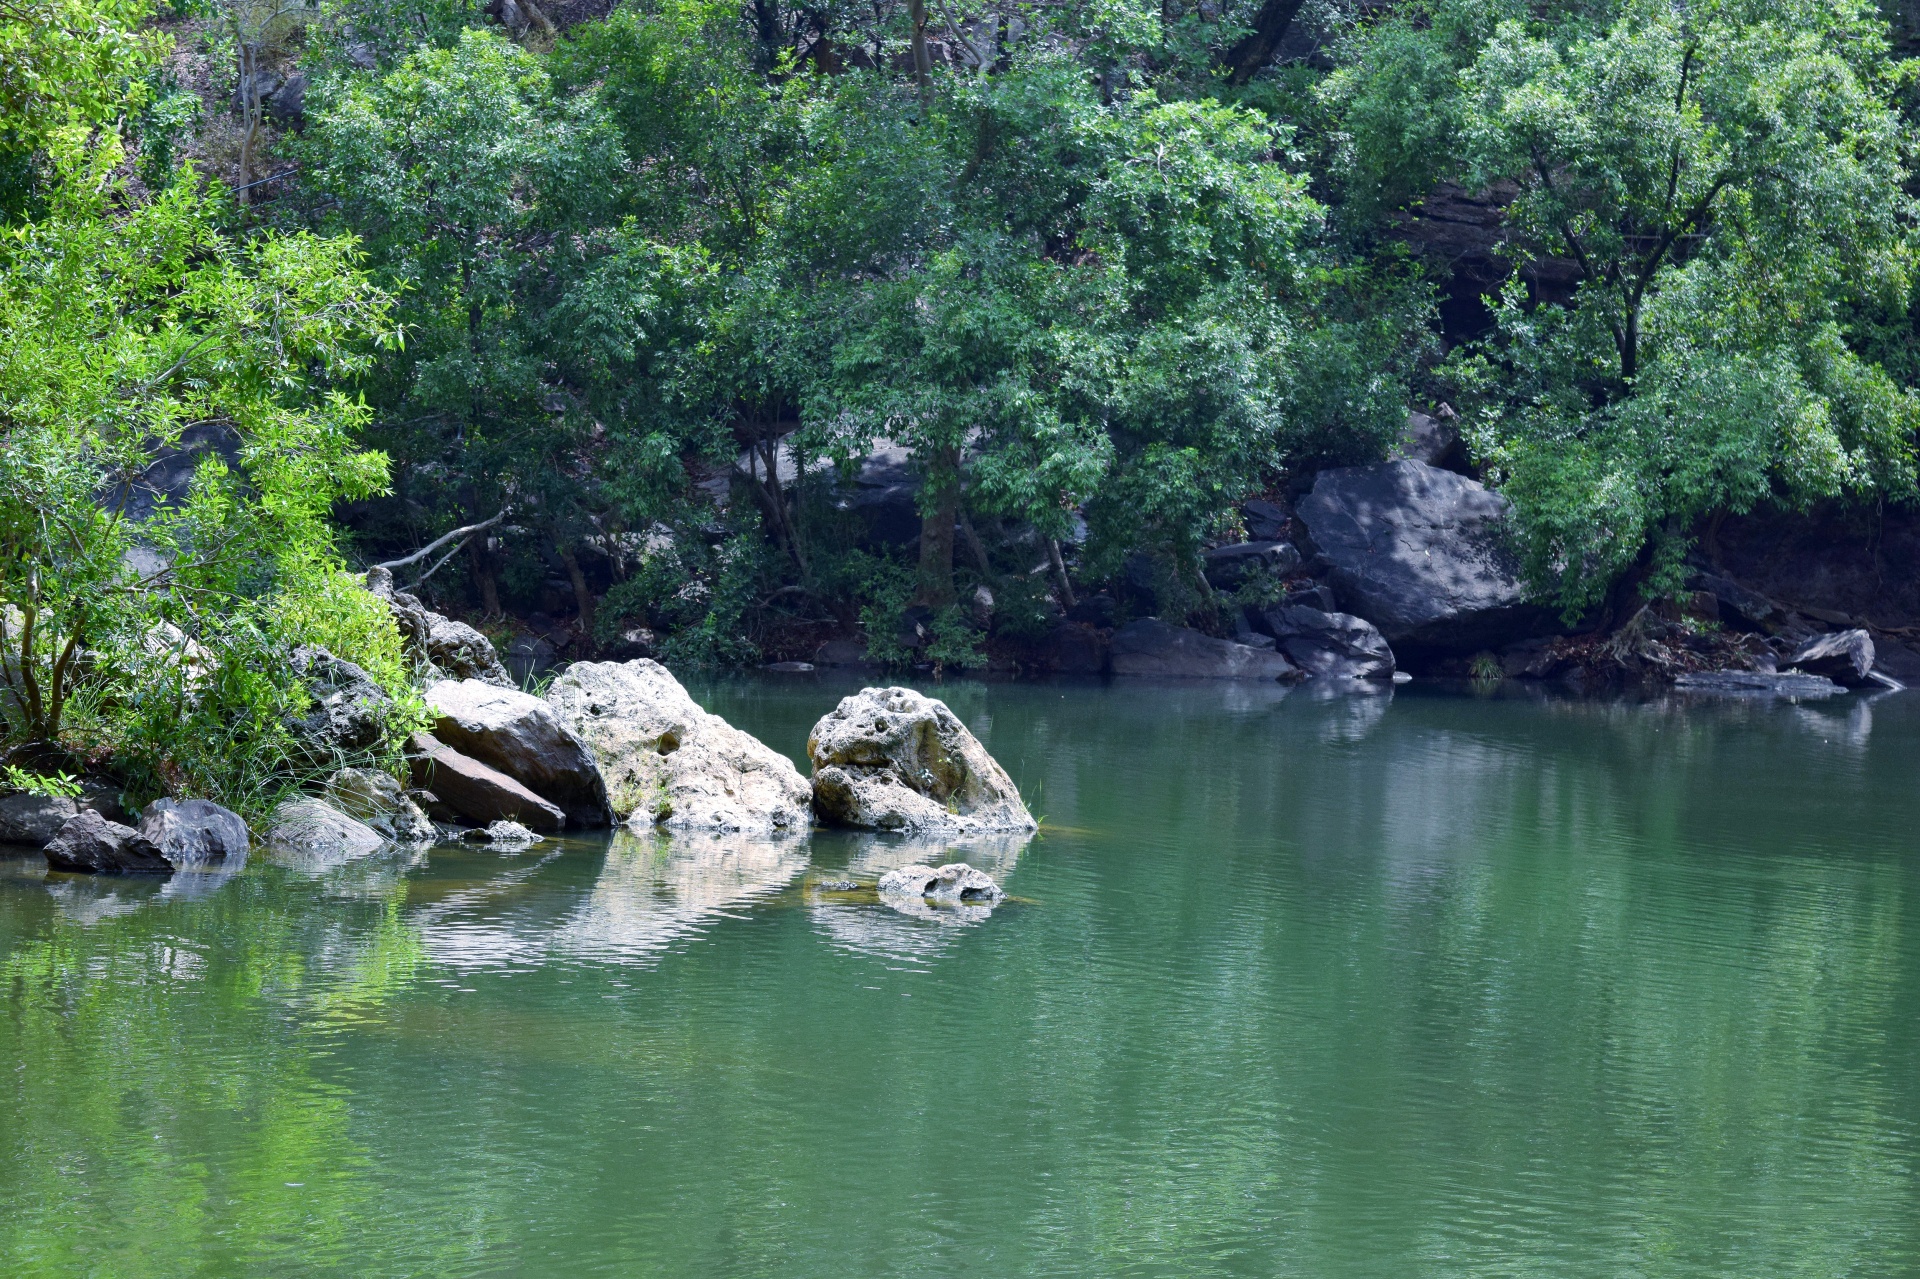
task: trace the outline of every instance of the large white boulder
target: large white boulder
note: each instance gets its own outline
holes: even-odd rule
[[[813,797],[816,814],[832,824],[866,829],[966,834],[988,831],[1032,830],[1036,825],[1008,775],[945,704],[904,687],[868,688],[845,698],[813,727],[807,749],[813,768]]]
[[[589,746],[599,763],[614,814],[634,826],[662,825],[675,828],[744,831],[803,830],[810,824],[810,788],[789,759],[698,706],[666,668],[648,659],[619,663],[575,663],[553,682],[545,696],[557,719]]]

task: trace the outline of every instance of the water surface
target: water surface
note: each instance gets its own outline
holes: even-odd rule
[[[1237,1276],[1884,1276],[1920,1274],[1920,694],[1802,706],[1582,702],[1424,693],[1334,698],[1259,686],[945,685],[937,689],[984,739],[1046,820],[1041,838],[947,850],[826,832],[798,842],[618,837],[502,853],[459,848],[160,885],[48,876],[37,859],[0,859],[0,1271],[10,1275]],[[816,884],[949,854],[992,867],[1015,898],[976,923],[919,919]],[[707,705],[798,757],[808,725],[851,685],[791,676],[698,689]]]

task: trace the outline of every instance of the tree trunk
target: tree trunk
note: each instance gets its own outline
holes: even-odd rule
[[[1049,537],[1047,543],[1049,563],[1053,572],[1061,606],[1070,610],[1075,606],[1076,600],[1057,538]]]
[[[958,470],[958,450],[946,450],[926,476],[927,493],[923,495],[923,502],[930,498],[933,505],[923,509],[917,590],[912,603],[939,608],[954,602],[953,564],[955,545],[955,527],[959,512],[960,485]]]
[[[498,617],[503,615],[498,592],[497,580],[494,573],[491,552],[487,545],[489,538],[483,536],[472,539],[468,544],[472,574],[481,599],[482,613],[489,617]]]
[[[257,64],[258,52],[251,43],[243,39],[236,39],[236,48],[239,67],[239,84],[243,121],[239,158],[238,201],[243,210],[250,206],[254,150],[260,125],[261,109]]]
[[[926,13],[925,0],[908,0],[909,14],[912,26],[911,43],[915,79],[920,88],[923,100],[929,96],[931,64],[926,41]]]
[[[1270,62],[1302,5],[1303,0],[1264,0],[1253,21],[1253,31],[1226,51],[1223,61],[1229,72],[1229,82],[1236,86],[1245,85]]]
[[[580,628],[585,643],[590,650],[594,643],[595,608],[593,599],[576,554],[565,544],[563,539],[555,537],[555,546],[569,577],[574,595]]]

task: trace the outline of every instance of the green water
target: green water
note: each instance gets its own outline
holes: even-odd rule
[[[961,853],[996,866],[1014,899],[972,925],[922,920],[812,886],[852,868],[859,879],[920,850],[828,833],[796,845],[603,839],[506,854],[450,848],[315,871],[256,865],[228,883],[181,876],[170,887],[47,877],[36,859],[0,860],[0,1272],[8,1275],[1239,1276],[1871,1276],[1920,1274],[1920,693],[1812,706],[1685,706],[1420,695],[1330,699],[1266,688],[950,684],[939,690],[987,742],[1047,821],[1040,839]],[[790,753],[846,686],[798,678],[701,689],[708,704]]]

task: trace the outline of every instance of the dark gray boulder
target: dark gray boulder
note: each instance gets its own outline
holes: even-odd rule
[[[1233,590],[1255,572],[1263,570],[1273,576],[1281,576],[1299,569],[1302,556],[1291,542],[1280,540],[1264,540],[1230,544],[1211,548],[1202,553],[1203,573],[1210,585],[1223,590]]]
[[[1100,675],[1107,669],[1109,657],[1107,640],[1100,630],[1088,625],[1063,621],[1055,626],[1038,645],[1038,661],[1053,673],[1071,675]]]
[[[1294,680],[1302,674],[1288,659],[1278,653],[1204,635],[1198,631],[1177,627],[1157,618],[1145,618],[1128,623],[1113,634],[1110,647],[1112,673],[1118,676],[1271,680]]]
[[[313,703],[305,714],[289,723],[295,740],[310,757],[321,760],[363,753],[377,746],[385,735],[391,699],[360,666],[336,657],[323,648],[303,647],[294,650],[290,663],[293,672],[309,692]]]
[[[503,689],[478,680],[441,681],[427,688],[426,697],[437,740],[513,779],[564,812],[571,826],[595,828],[613,824],[607,789],[593,752],[547,701],[517,690]],[[431,787],[446,798],[442,787]]]
[[[517,821],[539,832],[555,832],[566,826],[566,815],[561,809],[511,777],[438,741],[431,734],[417,733],[410,740],[412,779],[416,787],[431,792],[438,802],[458,818],[484,825],[500,819]]]
[[[174,866],[154,843],[135,829],[110,821],[93,810],[85,810],[70,819],[45,847],[44,852],[49,868],[58,871],[98,874],[173,874]]]
[[[175,866],[220,864],[237,866],[245,862],[251,842],[245,821],[229,809],[203,799],[176,800],[164,798],[149,803],[142,813],[138,830]]]
[[[94,810],[112,822],[125,816],[114,788],[102,783],[85,783],[82,795],[77,799],[17,793],[0,796],[0,844],[14,844],[41,848],[56,836],[64,825],[81,811]]]
[[[1267,610],[1262,616],[1264,629],[1277,640],[1278,649],[1309,675],[1319,678],[1391,680],[1396,668],[1392,649],[1375,625],[1351,614],[1325,611],[1302,605],[1285,605]]]
[[[1820,676],[1846,687],[1855,688],[1878,684],[1872,677],[1876,657],[1874,641],[1865,629],[1853,629],[1813,638],[1800,646],[1784,663],[1808,674]]]
[[[1410,459],[1375,466],[1324,470],[1296,509],[1344,609],[1374,624],[1394,647],[1456,653],[1496,647],[1555,629],[1552,613],[1525,600],[1517,564],[1501,535],[1508,503],[1472,479]]]

